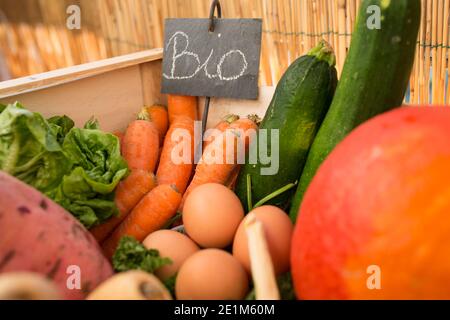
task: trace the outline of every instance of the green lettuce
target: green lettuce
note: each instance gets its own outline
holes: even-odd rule
[[[64,175],[70,168],[70,163],[67,162],[64,154],[55,134],[55,132],[41,115],[24,109],[20,104],[16,104],[7,106],[0,115],[0,169],[20,179],[30,185],[43,192],[48,192],[58,186]]]
[[[120,155],[120,146],[117,137],[111,134],[107,134],[97,130],[73,128],[66,136],[62,147],[66,156],[73,166],[72,171],[68,174],[64,176],[63,180],[54,197],[56,201],[66,208],[86,226],[91,227],[108,219],[113,215],[117,215],[118,211],[113,200],[113,193],[119,182],[125,177],[128,172],[127,164]]]
[[[71,129],[75,127],[75,124],[73,120],[66,116],[56,116],[47,120],[50,125],[50,126],[56,135],[58,141],[61,145],[63,143],[66,136],[70,131]]]
[[[127,165],[120,154],[120,146],[118,138],[113,135],[98,130],[99,126],[97,121],[92,119],[86,124],[85,129],[75,128],[73,120],[66,116],[59,116],[45,120],[40,114],[31,112],[23,108],[20,104],[8,105],[0,114],[0,169],[18,178],[46,194],[70,212],[88,228],[98,225],[114,215],[119,214],[114,202],[114,191],[118,184],[128,173]]]
[[[100,126],[98,120],[93,117],[92,117],[85,123],[84,128],[85,129],[100,130]]]

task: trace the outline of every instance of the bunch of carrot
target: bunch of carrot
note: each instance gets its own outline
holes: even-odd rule
[[[251,138],[248,133],[255,132],[258,128],[257,122],[252,117],[241,119],[238,116],[232,115],[227,117],[215,127],[222,133],[212,141],[205,143],[203,154],[196,168],[194,176],[189,186],[184,194],[180,207],[180,211],[182,211],[184,203],[187,197],[194,189],[203,184],[212,183],[222,184],[227,186],[233,188],[239,174],[240,166],[238,159],[239,146],[244,145],[247,153]],[[218,150],[222,150],[222,161],[217,164],[217,155],[214,153]],[[227,143],[231,143],[233,147],[227,147]],[[231,159],[234,161],[229,161]]]
[[[205,143],[202,158],[195,169],[194,162],[195,147],[194,134],[194,124],[198,118],[197,98],[184,96],[168,96],[168,108],[161,106],[145,107],[134,122],[130,123],[124,134],[117,133],[121,140],[121,152],[128,164],[131,173],[117,188],[115,201],[120,214],[90,231],[101,244],[106,256],[111,258],[122,236],[131,236],[142,242],[147,235],[162,228],[181,210],[186,196],[200,185],[207,183],[220,183],[232,187],[238,175],[240,167],[237,162],[227,164],[225,160],[232,155],[237,160],[238,145],[243,142],[248,150],[249,138],[246,134],[248,129],[257,129],[257,123],[251,119],[241,119],[237,116],[228,116],[215,127],[222,133],[224,139],[218,139]],[[213,163],[209,160],[216,149],[223,150],[224,163]],[[235,148],[227,148],[225,136],[232,131]],[[175,161],[174,154],[179,159],[186,159],[190,161]],[[190,154],[182,154],[187,150]]]

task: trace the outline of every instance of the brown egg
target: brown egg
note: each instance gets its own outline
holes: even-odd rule
[[[196,253],[186,260],[182,266],[178,274],[176,284],[176,295],[178,300],[240,300],[244,298],[248,291],[248,277],[242,265],[230,254],[222,250],[214,249],[206,249]]]
[[[262,206],[252,211],[258,220],[262,222],[264,229],[270,253],[276,274],[279,275],[288,271],[290,264],[290,250],[293,227],[292,223],[287,214],[279,208],[272,206]],[[245,230],[245,223],[246,219],[245,218],[239,227],[234,240],[233,247],[233,254],[243,265],[248,272],[251,273],[251,267],[247,237]]]
[[[183,208],[183,220],[186,232],[191,238],[201,246],[205,248],[224,248],[232,243],[235,233],[240,223],[244,217],[244,211],[239,199],[231,190],[224,186],[219,184],[206,184],[195,188],[187,198]]]
[[[187,236],[178,232],[169,230],[160,230],[151,234],[144,240],[143,245],[149,249],[155,249],[159,251],[161,257],[169,258],[172,260],[172,264],[168,265],[156,270],[155,275],[162,280],[166,280],[176,274],[181,266],[188,257],[199,251],[199,247]]]

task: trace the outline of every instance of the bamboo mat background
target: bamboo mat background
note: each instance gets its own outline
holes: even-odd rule
[[[163,40],[163,22],[166,17],[208,17],[210,5],[210,0],[0,0],[0,61],[3,54],[10,76],[14,78],[119,55],[162,46]],[[323,37],[336,49],[337,67],[341,71],[350,41],[360,0],[221,0],[224,18],[263,18],[263,42],[260,79],[262,85],[274,85],[292,61],[306,52]],[[411,79],[407,100],[412,103],[450,104],[448,73],[449,27],[450,0],[422,0],[422,24],[417,46],[416,61]],[[81,30],[66,29],[67,7],[73,4],[80,5],[82,20]]]

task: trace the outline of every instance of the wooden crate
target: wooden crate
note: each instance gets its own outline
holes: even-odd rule
[[[69,115],[79,127],[92,116],[96,117],[99,121],[103,130],[108,131],[123,130],[144,105],[161,104],[166,104],[166,97],[160,93],[160,89],[162,65],[162,49],[155,49],[58,70],[4,82],[0,82],[0,103],[5,104],[19,101],[28,109],[39,112],[48,117],[55,115]],[[223,99],[212,99],[208,127],[214,126],[223,116],[232,113],[244,116],[251,114],[264,115],[275,88],[263,86],[260,90],[260,99],[255,101],[242,101]],[[199,108],[202,113],[203,99],[200,99]]]

